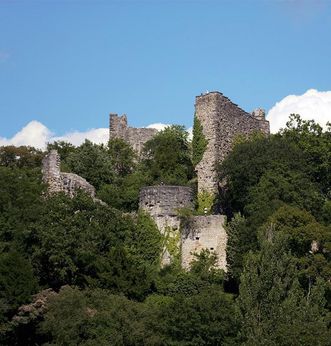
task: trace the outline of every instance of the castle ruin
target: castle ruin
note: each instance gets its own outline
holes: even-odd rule
[[[188,269],[195,255],[205,249],[217,255],[217,266],[225,271],[227,270],[226,256],[227,234],[224,227],[225,221],[225,215],[213,215],[187,216],[184,223],[180,213],[181,208],[193,211],[194,205],[194,196],[193,191],[190,187],[180,186],[167,186],[162,185],[143,187],[140,192],[139,201],[139,208],[150,214],[163,236],[164,241],[161,262],[163,266],[172,263],[177,257],[183,268]],[[201,160],[196,166],[198,182],[198,193],[205,192],[216,195],[218,192],[219,184],[216,165],[222,162],[230,151],[237,136],[242,135],[246,136],[254,132],[260,131],[265,135],[269,134],[269,123],[265,118],[265,113],[262,109],[258,109],[249,114],[232,102],[220,92],[210,92],[196,97],[195,110],[195,115],[202,125],[202,133],[207,141],[207,145]],[[56,150],[52,150],[45,157],[43,161],[43,181],[48,184],[49,193],[64,192],[71,197],[80,189],[85,190],[95,201],[95,188],[83,178],[73,173],[65,173],[60,171],[60,158]],[[128,126],[126,115],[110,114],[110,139],[117,138],[122,139],[132,146],[135,151],[140,154],[145,143],[157,133],[157,129],[147,128],[133,128]]]
[[[193,188],[182,186],[169,186],[161,185],[159,186],[149,186],[141,189],[139,199],[139,208],[149,214],[154,220],[164,239],[163,250],[161,258],[161,262],[162,266],[172,263],[173,258],[180,255],[180,227],[181,221],[179,215],[179,210],[183,208],[193,210],[194,204]]]
[[[267,135],[270,131],[269,123],[265,118],[265,112],[261,109],[257,109],[250,114],[244,111],[221,93],[219,92],[210,92],[196,97],[195,108],[195,115],[199,120],[202,126],[204,135],[208,143],[205,151],[201,160],[196,167],[198,182],[198,193],[205,191],[209,193],[217,194],[219,185],[216,165],[221,163],[231,150],[235,138],[239,135],[248,135],[254,132],[261,132]]]
[[[162,265],[170,264],[178,254],[182,267],[188,269],[194,258],[194,254],[199,254],[204,248],[217,255],[217,267],[227,271],[226,256],[227,234],[224,227],[225,221],[225,215],[215,215],[189,216],[183,224],[178,211],[183,208],[193,210],[193,193],[191,188],[180,186],[161,186],[143,187],[140,193],[139,207],[151,215],[165,240],[162,258]],[[221,93],[216,91],[206,93],[196,97],[195,108],[195,116],[200,122],[207,145],[201,160],[196,166],[198,185],[198,193],[205,192],[215,196],[219,189],[219,184],[217,172],[217,165],[221,163],[231,150],[235,140],[238,135],[246,136],[255,132],[261,132],[266,135],[270,134],[269,123],[265,118],[265,112],[261,109],[254,110],[251,114],[244,111]],[[131,145],[136,152],[141,153],[144,144],[156,134],[157,130],[153,129],[128,127],[126,115],[110,114],[110,138],[121,138]]]
[[[184,209],[193,211],[194,205],[194,198],[192,188],[183,186],[169,186],[161,185],[157,186],[150,186],[142,188],[140,192],[139,208],[149,214],[154,220],[164,239],[163,249],[161,259],[161,265],[164,266],[172,263],[176,256],[184,269],[189,269],[191,262],[195,258],[194,254],[199,254],[203,249],[207,249],[212,253],[217,254],[217,266],[226,272],[226,253],[227,235],[224,226],[225,219],[223,215],[187,216],[188,217],[180,216],[180,211]]]
[[[60,156],[56,150],[51,150],[44,158],[42,164],[42,168],[43,180],[48,186],[48,193],[52,194],[60,192],[63,192],[72,198],[76,194],[77,190],[81,189],[91,196],[95,200],[95,188],[83,178],[76,174],[72,173],[66,173],[60,171]]]
[[[119,138],[125,141],[132,146],[132,147],[139,155],[141,152],[145,143],[149,140],[157,133],[157,129],[151,128],[134,128],[128,126],[127,117],[125,114],[121,116],[111,113],[109,117],[110,121],[109,131],[110,139]]]
[[[207,250],[211,253],[213,253],[217,256],[216,265],[218,268],[223,269],[226,273],[227,269],[226,255],[227,235],[224,227],[225,221],[225,215],[204,215],[202,216],[192,216],[183,225],[181,233],[181,264],[184,269],[189,269],[191,263],[195,258],[194,254],[198,254],[203,250]]]

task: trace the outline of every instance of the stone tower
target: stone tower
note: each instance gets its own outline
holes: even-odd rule
[[[76,174],[72,173],[66,173],[60,171],[60,156],[56,150],[51,150],[44,158],[42,162],[42,166],[43,182],[48,185],[48,193],[52,194],[60,192],[63,192],[71,197],[73,197],[79,189],[83,190],[91,196],[95,201],[95,188],[90,184],[83,178]]]
[[[139,154],[141,153],[144,144],[154,136],[157,132],[157,130],[153,128],[137,128],[129,127],[128,124],[126,115],[119,116],[111,113],[110,116],[110,122],[109,129],[110,139],[117,138],[122,139],[132,146],[135,151]]]
[[[196,97],[195,110],[195,116],[199,119],[203,129],[203,133],[208,142],[207,147],[200,162],[196,166],[198,181],[198,191],[203,193],[203,191],[214,194],[218,192],[217,164],[221,163],[232,148],[233,140],[240,134],[247,135],[256,131],[261,131],[266,135],[270,133],[269,123],[265,118],[265,112],[261,109],[257,109],[251,115],[240,108],[229,99],[219,92],[210,92]]]
[[[189,187],[183,186],[174,186],[160,185],[158,186],[149,186],[141,188],[139,199],[139,208],[150,214],[164,238],[164,247],[161,262],[162,266],[170,264],[175,256],[180,254],[181,241],[180,228],[181,221],[178,213],[181,208],[184,208],[193,210],[194,204],[193,190]]]

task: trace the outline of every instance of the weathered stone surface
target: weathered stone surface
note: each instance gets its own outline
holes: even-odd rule
[[[95,188],[90,184],[83,178],[73,173],[64,173],[60,171],[60,157],[56,150],[52,150],[44,157],[43,162],[42,174],[43,172],[43,180],[48,186],[48,191],[50,194],[54,193],[63,192],[67,194],[72,198],[78,190],[81,189],[88,193],[91,197],[95,199]]]
[[[178,209],[185,208],[193,209],[193,192],[190,187],[180,186],[169,186],[161,185],[159,186],[150,186],[142,188],[140,192],[140,198],[139,205],[140,209],[145,211],[151,215],[161,233],[166,237],[178,237],[177,243],[178,251],[180,248],[180,219],[178,215]],[[165,245],[162,256],[161,263],[163,266],[171,263],[172,259],[172,255]]]
[[[225,217],[222,215],[207,215],[205,216],[194,216],[190,217],[183,227],[181,235],[182,267],[186,269],[189,269],[191,263],[194,258],[194,253],[199,254],[202,249],[207,249],[211,252],[217,254],[217,267],[227,272],[226,263],[226,256],[227,234],[224,227]]]
[[[137,153],[140,154],[143,148],[143,145],[154,136],[157,132],[157,130],[152,128],[133,128],[128,126],[127,118],[126,115],[119,116],[116,114],[110,114],[110,139],[117,138],[123,139],[125,141],[130,144]]]
[[[181,225],[181,219],[179,216],[179,209],[184,208],[193,209],[193,192],[190,187],[176,186],[149,186],[141,189],[139,207],[151,215],[160,230],[161,234],[166,235],[167,229],[174,230],[173,236],[178,235],[177,247],[181,250],[181,262],[183,267],[188,269],[194,257],[193,253],[199,253],[203,249],[207,249],[217,254],[217,266],[222,269],[226,270],[226,250],[227,236],[224,227],[224,215],[195,216],[189,217],[188,221]],[[165,246],[162,258],[162,266],[170,264],[172,260],[172,255]]]
[[[265,118],[265,112],[261,109],[257,109],[251,114],[247,113],[232,102],[220,92],[211,92],[196,97],[195,109],[196,115],[200,121],[203,128],[203,132],[205,137],[208,141],[207,149],[204,153],[203,157],[196,167],[198,179],[198,192],[206,191],[212,193],[217,193],[218,189],[218,182],[216,168],[216,164],[221,163],[232,148],[233,142],[236,136],[240,134],[247,135],[255,131],[261,131],[265,134],[269,134],[269,123]]]

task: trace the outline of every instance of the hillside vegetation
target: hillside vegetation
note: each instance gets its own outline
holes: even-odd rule
[[[206,144],[201,138],[194,143],[194,156],[187,134],[181,126],[172,126],[160,132],[147,143],[139,160],[126,143],[118,139],[112,140],[106,145],[96,145],[86,140],[79,148],[63,142],[48,144],[48,150],[56,148],[61,156],[62,171],[78,173],[96,187],[98,197],[108,204],[96,203],[81,191],[72,200],[63,194],[46,197],[46,186],[42,185],[41,162],[44,153],[31,147],[0,147],[0,345],[176,345],[180,346],[227,345],[277,346],[282,345],[331,345],[331,128],[325,131],[317,124],[292,115],[286,129],[267,138],[256,134],[247,139],[238,139],[231,153],[218,168],[220,179],[225,182],[217,201],[227,217],[227,230],[229,237],[227,256],[229,266],[227,274],[214,267],[215,257],[206,251],[197,256],[190,271],[184,271],[176,264],[160,269],[160,255],[163,240],[153,220],[138,209],[138,194],[142,186],[157,184],[187,185],[197,188],[192,160],[197,163]]]

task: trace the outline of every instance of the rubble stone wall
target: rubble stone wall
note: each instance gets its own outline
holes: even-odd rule
[[[143,187],[140,192],[139,207],[142,210],[148,213],[154,220],[161,234],[166,237],[177,237],[177,242],[176,246],[179,254],[180,252],[180,225],[181,221],[178,215],[178,210],[184,208],[193,209],[193,191],[190,187],[180,186],[166,186],[160,185],[158,186],[153,186]],[[163,250],[161,262],[163,266],[171,263],[173,259],[166,243]]]
[[[258,109],[249,114],[232,102],[220,92],[211,92],[196,97],[195,109],[195,113],[200,121],[203,128],[203,133],[208,142],[207,147],[204,153],[201,161],[197,164],[196,168],[198,179],[198,192],[206,191],[212,193],[217,193],[218,187],[218,182],[216,169],[216,165],[222,162],[228,153],[231,151],[234,139],[240,134],[247,135],[255,131],[261,131],[266,135],[270,133],[269,123],[265,118],[265,114],[262,109]]]
[[[48,185],[48,191],[51,195],[53,193],[64,192],[72,198],[78,190],[81,189],[88,193],[92,198],[95,198],[95,188],[83,178],[76,174],[72,173],[64,173],[60,171],[60,156],[56,150],[51,150],[44,158],[42,164],[43,181]]]
[[[190,217],[182,228],[181,237],[181,250],[182,268],[189,269],[192,261],[195,257],[194,254],[199,254],[204,248],[217,255],[217,267],[227,272],[226,254],[227,238],[227,234],[224,227],[225,219],[224,215],[207,215],[205,216],[194,216]]]
[[[114,138],[118,138],[122,139],[131,145],[136,152],[140,154],[143,148],[143,146],[148,140],[152,139],[157,132],[157,130],[152,128],[137,128],[129,127],[128,124],[126,115],[119,116],[116,114],[110,114],[110,139]]]

